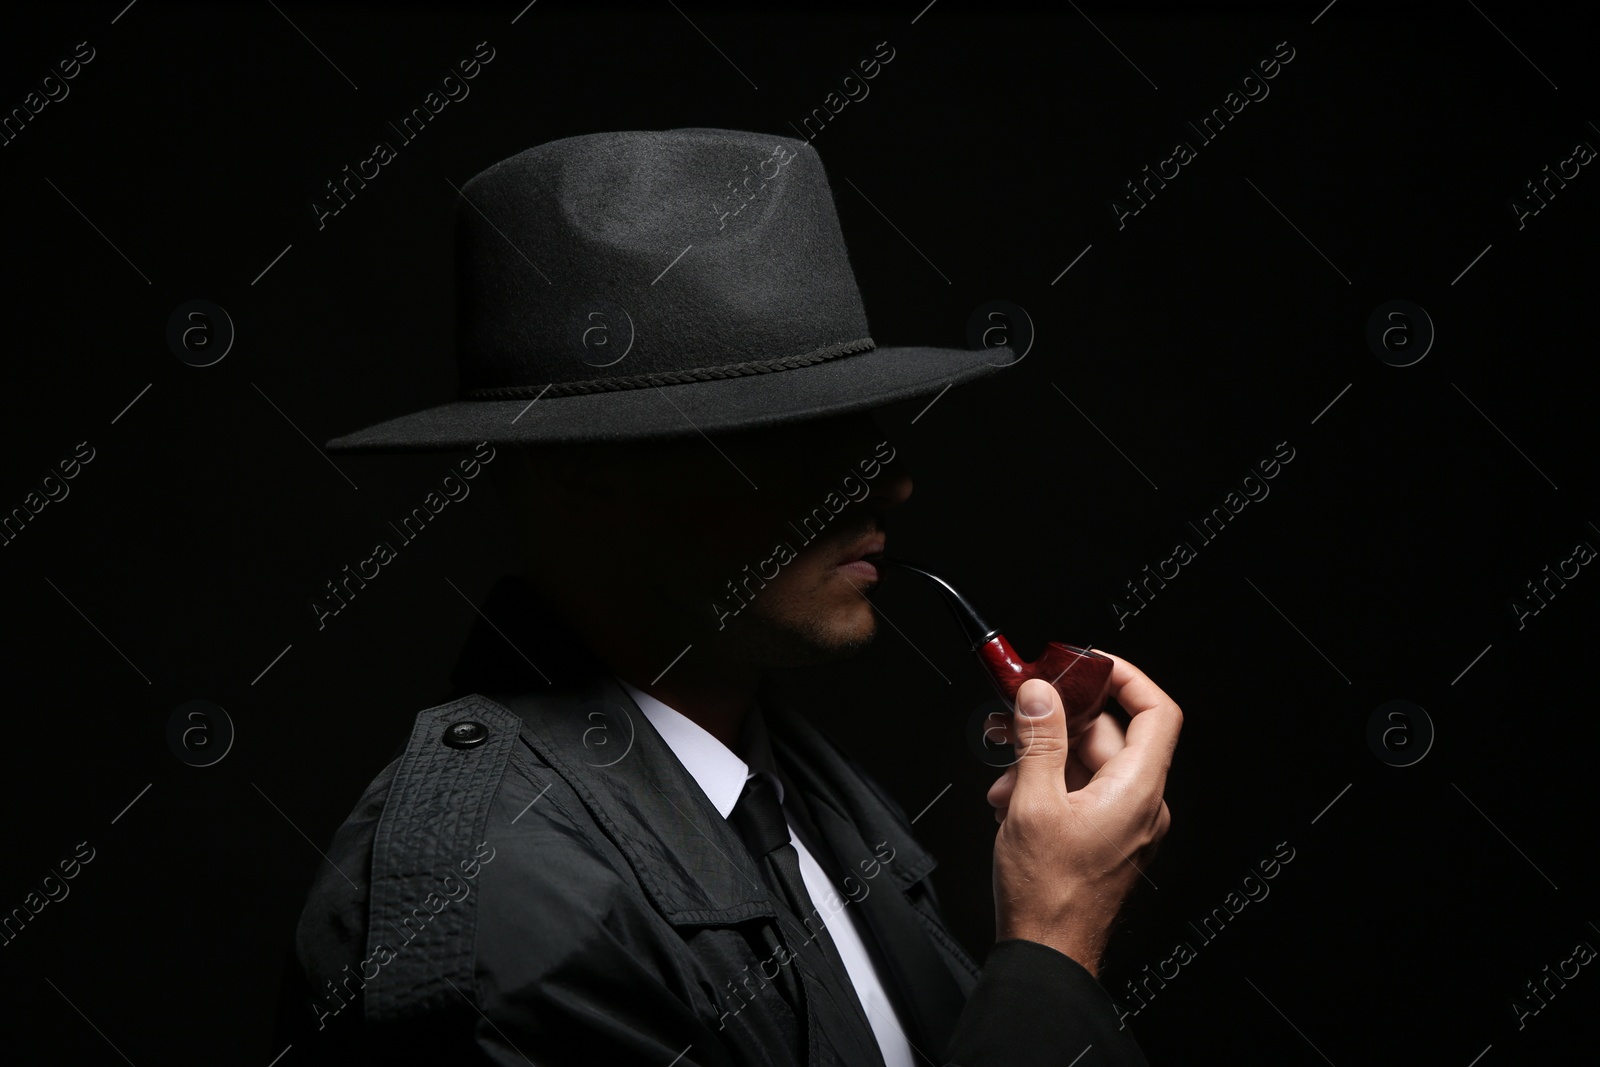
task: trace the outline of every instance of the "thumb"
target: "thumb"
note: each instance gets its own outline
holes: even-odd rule
[[[1065,725],[1065,711],[1059,695],[1053,686],[1041,679],[1028,679],[1019,689],[1017,696],[1017,714],[1013,717],[1012,730],[1017,755],[1015,788],[1011,802],[1015,805],[1018,794],[1047,791],[1049,796],[1058,796],[1062,791],[1069,748]]]

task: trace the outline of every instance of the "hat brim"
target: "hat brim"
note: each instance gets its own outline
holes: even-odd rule
[[[331,452],[401,452],[469,448],[483,441],[511,444],[606,442],[666,439],[750,430],[844,414],[936,394],[950,386],[982,378],[1018,361],[1008,346],[971,350],[907,346],[879,348],[792,370],[689,383],[571,396],[500,400],[459,400],[393,418],[325,442]]]

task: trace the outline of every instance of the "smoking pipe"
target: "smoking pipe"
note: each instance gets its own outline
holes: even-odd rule
[[[1103,709],[1114,660],[1090,649],[1049,641],[1040,656],[1031,662],[1021,658],[1004,635],[988,624],[965,597],[943,579],[919,567],[885,556],[879,561],[927,579],[938,588],[987,672],[1001,701],[1014,710],[1018,691],[1023,682],[1034,677],[1050,682],[1062,698],[1069,740],[1074,740],[1087,731]]]

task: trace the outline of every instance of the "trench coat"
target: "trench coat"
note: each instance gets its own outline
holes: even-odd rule
[[[883,1061],[850,985],[804,945],[806,924],[769,890],[747,849],[616,679],[550,619],[525,581],[510,575],[496,586],[459,660],[455,678],[464,695],[417,713],[399,755],[373,779],[334,836],[302,910],[279,1007],[278,1049],[291,1042],[296,1063],[503,1065],[636,1064],[657,1067],[881,1067]],[[817,907],[851,909],[920,1065],[1147,1065],[1104,988],[1078,961],[1032,940],[998,940],[979,966],[946,927],[930,877],[937,861],[915,838],[904,810],[860,766],[769,685],[759,695],[775,759],[822,849],[817,857],[842,892]]]

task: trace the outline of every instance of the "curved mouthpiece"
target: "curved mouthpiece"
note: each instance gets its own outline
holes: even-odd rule
[[[975,649],[989,641],[999,634],[998,630],[988,624],[959,592],[945,580],[923,569],[886,555],[879,558],[881,562],[918,575],[934,584],[939,590]]]

